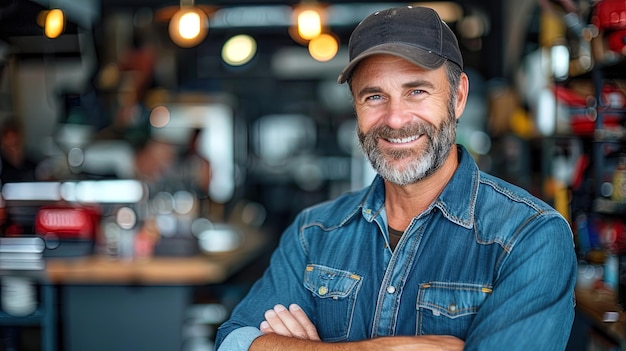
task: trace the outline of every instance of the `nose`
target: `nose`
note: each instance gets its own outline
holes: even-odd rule
[[[385,118],[385,122],[388,127],[395,129],[399,129],[401,128],[411,121],[412,117],[410,110],[406,104],[402,99],[390,99],[388,104]]]

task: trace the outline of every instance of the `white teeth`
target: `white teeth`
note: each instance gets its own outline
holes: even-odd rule
[[[410,136],[412,137],[401,138],[387,139],[389,142],[394,143],[400,144],[401,143],[408,143],[417,139],[420,136]]]

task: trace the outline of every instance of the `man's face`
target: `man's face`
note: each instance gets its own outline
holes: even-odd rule
[[[426,70],[398,57],[387,55],[376,55],[363,60],[354,72],[351,85],[358,122],[358,134],[361,147],[378,173],[386,180],[399,185],[404,185],[413,183],[430,175],[443,164],[456,140],[456,120],[455,101],[451,97],[448,80],[443,66],[435,70]]]

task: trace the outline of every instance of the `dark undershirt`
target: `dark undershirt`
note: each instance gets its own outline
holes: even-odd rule
[[[396,230],[390,227],[388,227],[389,237],[389,241],[391,250],[393,251],[397,245],[400,239],[404,232]]]

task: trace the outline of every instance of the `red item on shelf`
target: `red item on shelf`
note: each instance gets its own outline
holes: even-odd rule
[[[562,86],[555,86],[554,89],[555,95],[557,100],[569,106],[570,107],[574,107],[583,108],[587,107],[587,98],[579,94],[572,90]]]
[[[44,235],[49,233],[53,233],[61,239],[65,238],[88,239],[93,239],[96,233],[96,229],[99,221],[99,215],[95,210],[88,208],[81,208],[54,206],[47,206],[39,209],[35,222],[35,233]]]
[[[555,98],[560,102],[570,107],[570,125],[574,134],[586,136],[592,136],[596,128],[596,123],[597,115],[595,109],[587,109],[588,105],[588,97],[583,96],[572,90],[562,86],[554,86]],[[624,118],[623,111],[615,110],[617,108],[622,108],[626,98],[622,91],[610,85],[604,85],[600,98],[603,105],[610,106],[610,108],[603,108],[599,111],[602,115],[602,128],[621,128],[621,122]]]
[[[574,189],[578,189],[583,184],[584,174],[585,171],[588,167],[590,163],[590,158],[588,154],[583,154],[576,160],[573,172],[572,187]]]
[[[626,29],[626,0],[602,0],[595,5],[592,17],[592,23],[597,26],[601,30],[613,30]]]
[[[626,45],[626,0],[601,0],[594,7],[591,21],[600,31],[605,32],[607,43],[609,50],[620,53],[622,53]]]
[[[608,48],[612,51],[620,53],[623,52],[624,48],[626,45],[626,29],[623,29],[612,32],[606,34]]]

